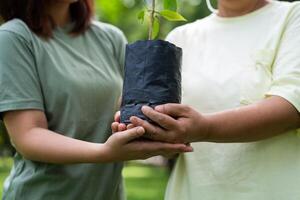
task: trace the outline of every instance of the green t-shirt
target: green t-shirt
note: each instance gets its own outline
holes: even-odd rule
[[[44,40],[36,35],[20,20],[15,19],[5,24],[0,27],[0,113],[14,110],[35,109],[43,111],[47,117],[49,129],[69,137],[91,142],[104,143],[111,134],[110,124],[113,120],[113,116],[116,110],[121,92],[126,39],[120,30],[110,25],[98,22],[93,22],[88,30],[82,35],[76,37],[68,35],[71,25],[56,29],[52,39]],[[3,199],[8,200],[114,200],[124,199],[121,172],[123,163],[56,165],[25,160],[18,152],[15,157],[15,163],[10,175],[5,183]]]

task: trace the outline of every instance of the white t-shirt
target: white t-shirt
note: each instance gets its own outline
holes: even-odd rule
[[[202,113],[208,113],[221,111],[247,105],[263,99],[268,95],[275,95],[283,97],[292,104],[300,112],[300,3],[292,3],[273,1],[262,8],[244,16],[229,18],[223,18],[213,14],[205,18],[178,28],[171,32],[167,40],[183,48],[183,103],[191,106]],[[300,200],[300,138],[295,130],[275,137],[258,142],[221,144],[201,142],[192,144],[196,152],[182,155],[179,157],[169,182],[166,194],[166,200]]]

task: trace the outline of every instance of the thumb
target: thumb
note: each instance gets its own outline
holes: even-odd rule
[[[121,132],[119,132],[119,136],[118,136],[120,140],[120,142],[124,143],[125,144],[130,142],[131,141],[140,137],[145,134],[145,129],[142,127],[137,127]]]

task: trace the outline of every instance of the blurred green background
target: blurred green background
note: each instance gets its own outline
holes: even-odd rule
[[[146,22],[142,25],[137,19],[137,15],[140,10],[143,9],[146,0],[96,0],[96,11],[98,19],[102,21],[110,23],[117,26],[123,30],[129,41],[129,42],[133,42],[137,40],[146,39],[147,37],[147,27]],[[209,13],[206,6],[205,0],[178,0],[179,12],[190,22],[208,15]],[[164,20],[161,20],[161,27],[160,38],[162,39],[166,36],[168,32],[176,26],[182,25],[182,22],[168,22]],[[157,0],[157,2],[162,1],[163,0]],[[215,4],[214,0],[211,1]]]
[[[159,166],[147,165],[134,162],[126,163],[126,166],[123,172],[125,178],[128,200],[162,200],[168,177],[169,177],[169,171],[167,166]],[[144,7],[144,0],[96,0],[96,18],[101,21],[113,24],[121,29],[127,37],[129,42],[133,42],[137,40],[142,40],[147,38],[147,27],[146,23],[142,24],[138,22],[137,17],[138,12]],[[10,145],[9,140],[2,122],[0,120],[0,198],[2,195],[2,185],[5,178],[8,174],[12,165],[12,161],[11,157],[14,153],[14,149]],[[178,0],[179,11],[190,23],[206,16],[210,13],[207,9],[205,0]],[[168,33],[171,30],[175,27],[184,24],[181,22],[179,23],[167,22],[162,19],[161,24],[162,24],[159,38],[163,39]],[[212,4],[216,5],[216,0],[212,0]]]

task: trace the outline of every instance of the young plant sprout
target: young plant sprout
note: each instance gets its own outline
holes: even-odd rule
[[[149,106],[153,108],[158,105],[161,105],[167,103],[181,103],[181,75],[182,49],[169,42],[162,40],[155,40],[159,34],[160,26],[160,18],[164,18],[170,21],[186,21],[184,17],[177,12],[177,0],[159,0],[163,9],[159,11],[155,0],[146,0],[149,4],[149,8],[147,7],[138,13],[138,18],[142,23],[148,18],[149,26],[149,40],[138,41],[132,44],[128,44],[126,47],[125,72],[121,110],[121,122],[129,125],[131,116],[135,116],[147,121],[152,122],[142,113],[141,108],[144,106]]]
[[[162,17],[169,21],[186,21],[186,19],[179,13],[177,11],[178,6],[177,5],[177,0],[158,0],[161,2],[163,1],[163,10],[159,11],[157,9],[157,4],[156,0],[148,0],[148,1],[150,5],[146,5],[146,8],[139,12],[138,14],[138,18],[141,22],[142,24],[145,20],[145,18],[147,18],[149,23],[149,31],[148,38],[149,40],[156,39],[159,33],[160,27],[160,18]]]

